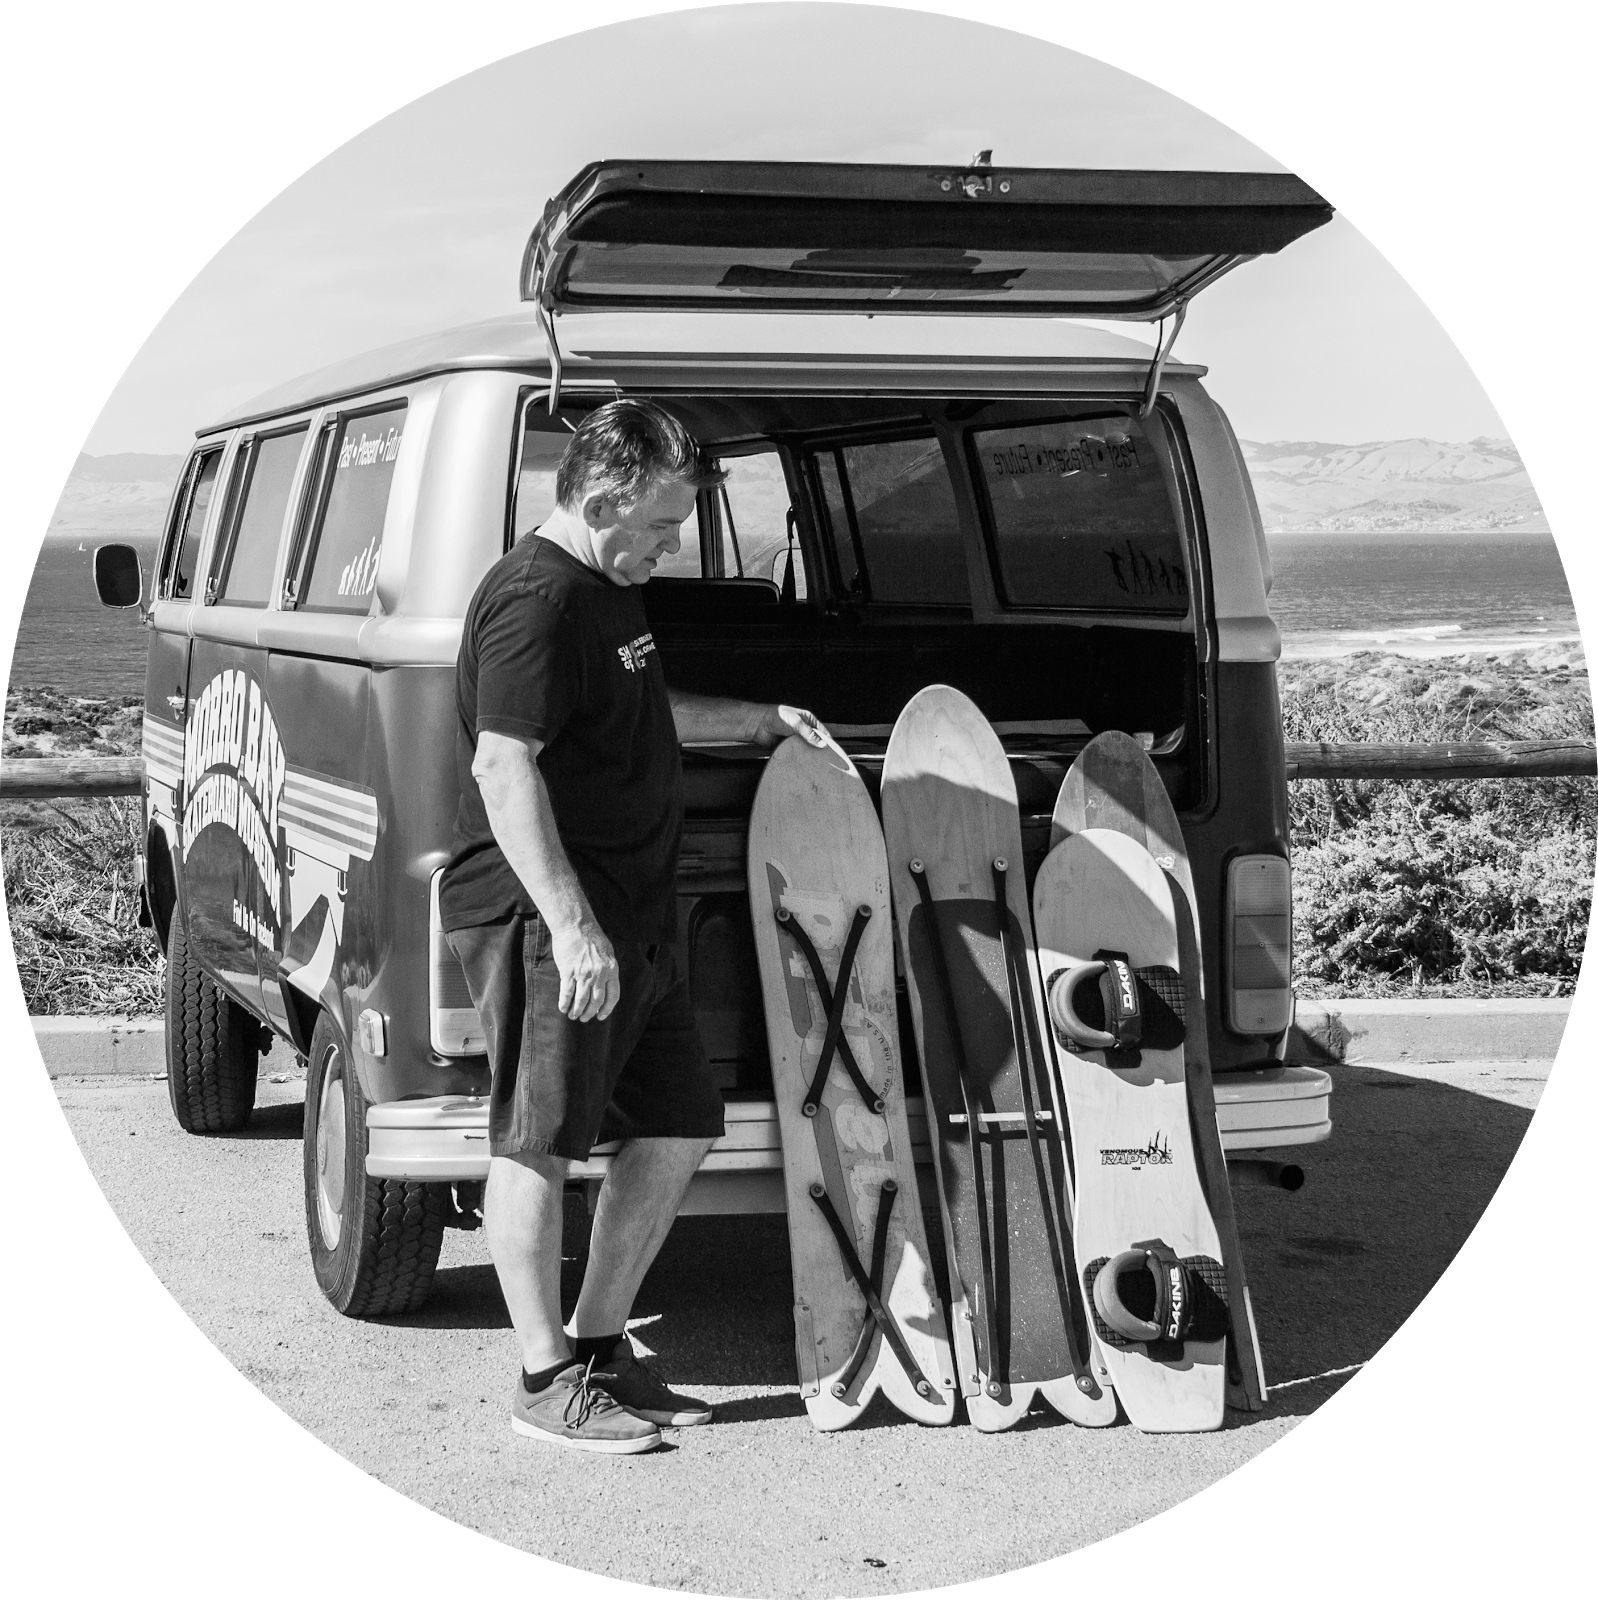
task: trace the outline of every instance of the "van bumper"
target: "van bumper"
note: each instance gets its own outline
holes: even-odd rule
[[[376,1104],[368,1108],[368,1176],[430,1182],[484,1180],[488,1169],[488,1102],[482,1097],[453,1095]],[[1329,1137],[1331,1078],[1319,1068],[1292,1064],[1219,1075],[1215,1090],[1223,1147],[1228,1152],[1277,1150],[1321,1142]],[[728,1102],[725,1132],[707,1154],[682,1209],[682,1213],[784,1211],[780,1132],[776,1109],[771,1101]],[[923,1100],[907,1101],[912,1153],[918,1165],[929,1169],[932,1161]],[[597,1188],[619,1145],[596,1146],[586,1161],[572,1163],[568,1178]]]

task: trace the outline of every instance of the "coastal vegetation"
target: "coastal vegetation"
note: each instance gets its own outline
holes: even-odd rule
[[[1308,781],[1289,785],[1293,845],[1295,982],[1305,995],[1551,995],[1571,992],[1578,972],[1591,904],[1596,839],[1593,779],[1443,783]],[[0,802],[5,894],[18,969],[30,1012],[126,1014],[161,1010],[161,960],[152,934],[137,926],[138,900],[133,874],[141,818],[138,801]],[[1288,740],[1420,742],[1593,736],[1593,712],[1586,668],[1576,645],[1534,651],[1424,661],[1377,653],[1284,663],[1278,670]],[[76,698],[49,689],[20,689],[7,696],[3,756],[138,755],[142,700]]]

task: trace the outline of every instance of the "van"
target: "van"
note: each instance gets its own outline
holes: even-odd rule
[[[1019,789],[1029,877],[1041,859],[1060,779],[1093,732],[1123,728],[1148,750],[1179,812],[1197,887],[1208,1023],[1223,1139],[1229,1154],[1275,1153],[1329,1136],[1327,1075],[1287,1059],[1291,1020],[1289,840],[1269,555],[1240,450],[1224,415],[1171,349],[1191,297],[1240,262],[1284,247],[1333,213],[1291,175],[1003,169],[982,158],[960,167],[610,161],[589,166],[549,203],[521,263],[525,312],[385,348],[287,384],[201,431],[174,493],[148,601],[143,914],[165,951],[168,1084],[178,1122],[198,1134],[238,1129],[251,1113],[261,1050],[279,1038],[307,1062],[304,1154],[307,1227],[317,1282],[342,1313],[414,1311],[426,1298],[445,1227],[476,1225],[487,1156],[487,1069],[479,1020],[440,927],[437,890],[455,819],[455,665],[466,606],[486,570],[551,511],[556,464],[578,418],[617,394],[651,397],[675,413],[727,469],[643,593],[655,641],[674,687],[811,707],[875,784],[894,718],[917,689],[943,682],[970,694],[1001,734]],[[678,887],[695,1010],[727,1102],[726,1130],[690,1189],[685,1211],[782,1210],[781,1156],[745,880],[745,828],[765,753],[751,747],[685,747],[686,826]],[[143,595],[128,547],[105,547],[96,568],[108,604]],[[603,1146],[570,1175],[592,1195],[611,1157]],[[1127,320],[1159,323],[1155,349],[1118,331]]]

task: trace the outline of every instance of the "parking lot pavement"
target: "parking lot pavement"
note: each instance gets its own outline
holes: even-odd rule
[[[1107,1536],[1189,1496],[1265,1448],[1349,1379],[1324,1375],[1367,1361],[1422,1298],[1473,1227],[1524,1134],[1550,1063],[1539,1061],[1336,1066],[1332,1141],[1298,1154],[1309,1180],[1299,1193],[1240,1186],[1236,1198],[1272,1398],[1267,1410],[1209,1435],[1146,1437],[1127,1426],[1088,1432],[1040,1412],[1009,1435],[983,1436],[967,1426],[925,1430],[877,1407],[852,1431],[823,1437],[808,1425],[794,1385],[790,1275],[782,1217],[681,1219],[640,1294],[634,1331],[669,1379],[717,1404],[715,1425],[668,1434],[668,1448],[640,1458],[593,1458],[515,1437],[505,1418],[516,1355],[480,1232],[448,1234],[432,1301],[419,1315],[361,1324],[337,1316],[317,1291],[309,1269],[301,1200],[300,1083],[261,1081],[261,1107],[242,1135],[193,1139],[175,1127],[163,1082],[125,1077],[59,1078],[54,1086],[88,1162],[127,1231],[180,1304],[235,1365],[289,1415],[382,1482],[466,1526],[554,1560],[639,1583],[730,1595],[815,1597],[915,1590],[1018,1568]],[[576,1200],[568,1207],[567,1307],[575,1297],[585,1253],[587,1214]]]

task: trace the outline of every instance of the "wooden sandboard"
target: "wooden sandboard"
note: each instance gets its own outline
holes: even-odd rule
[[[756,795],[747,838],[750,904],[761,973],[775,1096],[779,1112],[795,1300],[796,1346],[802,1398],[816,1428],[830,1432],[853,1423],[879,1389],[898,1410],[923,1423],[948,1424],[954,1416],[956,1383],[943,1308],[935,1285],[911,1152],[896,1015],[888,874],[881,829],[868,792],[849,758],[833,744],[822,750],[790,737],[772,754]],[[869,910],[856,942],[831,1066],[811,1116],[803,1112],[829,1031],[829,1013],[802,940],[807,940],[832,992],[861,906]],[[871,1311],[817,1193],[852,1241],[859,1267],[870,1279],[878,1250],[879,1219],[886,1214],[877,1297],[918,1371],[921,1389]],[[866,1103],[841,1058],[845,1046],[882,1110]]]
[[[1001,742],[971,700],[952,688],[933,685],[907,704],[888,743],[882,777],[882,812],[901,950],[920,1055],[950,1274],[950,1308],[961,1387],[972,1423],[987,1432],[1014,1426],[1040,1391],[1057,1412],[1085,1426],[1113,1423],[1116,1403],[1093,1364],[1086,1319],[1072,1300],[1071,1194],[1060,1117],[1043,1034],[1015,785]],[[1001,941],[994,861],[1001,860],[1011,959]],[[1001,1119],[982,1123],[975,1165],[968,1115]],[[911,863],[918,863],[935,909],[930,920]],[[1030,1071],[1016,1045],[1016,1021],[1026,1030]],[[1029,1106],[1038,1138],[1036,1151],[1025,1131]],[[1020,1017],[1011,996],[1020,990]]]
[[[1174,881],[1173,900],[1178,922],[1180,969],[1189,981],[1185,1073],[1191,1125],[1205,1195],[1222,1243],[1233,1334],[1227,1360],[1227,1404],[1235,1409],[1255,1411],[1263,1408],[1268,1394],[1217,1115],[1205,1019],[1203,966],[1192,872],[1179,822],[1160,775],[1134,738],[1120,731],[1106,731],[1090,742],[1067,772],[1054,809],[1051,848],[1070,835],[1091,827],[1116,829],[1142,844]]]
[[[1056,1028],[1058,1069],[1070,1120],[1077,1193],[1076,1251],[1079,1274],[1135,1246],[1158,1240],[1180,1258],[1220,1259],[1221,1248],[1200,1183],[1187,1109],[1183,1047],[1143,1048],[1131,1056],[1070,1047]],[[1034,884],[1034,910],[1044,984],[1106,949],[1125,953],[1133,969],[1180,971],[1176,914],[1166,875],[1142,846],[1120,831],[1090,828],[1066,839],[1047,856]],[[1221,1426],[1224,1409],[1224,1338],[1188,1339],[1178,1348],[1108,1342],[1096,1317],[1096,1335],[1117,1394],[1132,1423],[1144,1431],[1200,1431]]]

